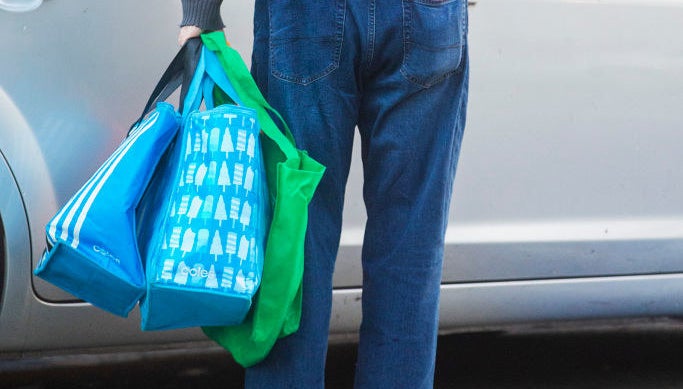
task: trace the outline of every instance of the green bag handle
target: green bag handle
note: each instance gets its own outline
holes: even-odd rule
[[[277,339],[295,332],[298,328],[301,315],[301,299],[303,268],[303,244],[308,216],[308,205],[326,168],[302,151],[296,149],[295,141],[285,121],[265,100],[239,54],[227,45],[224,34],[219,31],[200,35],[205,47],[216,54],[225,72],[244,105],[256,110],[263,135],[262,148],[271,199],[274,205],[273,217],[266,247],[264,267],[261,285],[252,310],[242,324],[229,327],[203,327],[204,333],[230,351],[236,361],[246,367],[253,365],[265,358]],[[275,123],[273,117],[279,120],[282,125],[282,132]],[[219,94],[218,101],[227,99]]]
[[[299,160],[295,145],[295,141],[291,132],[285,121],[277,111],[270,106],[260,91],[239,53],[226,44],[225,36],[221,30],[200,35],[205,47],[214,52],[220,53],[219,58],[235,90],[242,100],[245,106],[256,108],[261,128],[265,135],[276,143],[286,155],[286,159]],[[279,120],[283,128],[282,132],[272,119],[271,113]]]

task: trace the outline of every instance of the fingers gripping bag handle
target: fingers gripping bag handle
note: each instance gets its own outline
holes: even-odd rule
[[[204,333],[230,351],[237,362],[246,367],[257,363],[265,358],[278,338],[292,333],[298,329],[301,312],[301,291],[304,255],[304,241],[308,217],[308,205],[326,168],[302,151],[297,149],[291,132],[279,113],[267,103],[238,53],[227,45],[222,31],[201,35],[207,50],[216,56],[235,90],[245,105],[257,111],[262,133],[262,148],[273,213],[266,245],[263,273],[260,290],[251,313],[242,325],[221,327],[203,327]],[[278,120],[281,127],[276,124],[274,119]]]

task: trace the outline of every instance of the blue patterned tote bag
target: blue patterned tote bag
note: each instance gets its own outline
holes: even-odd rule
[[[231,325],[241,323],[250,308],[252,297],[257,291],[261,278],[268,213],[267,191],[259,138],[259,124],[255,110],[240,105],[240,101],[212,52],[202,48],[196,69],[184,103],[183,124],[178,138],[158,170],[139,209],[139,237],[141,250],[146,267],[147,290],[141,304],[143,330],[167,329],[208,325]],[[237,104],[213,107],[213,92],[215,84]],[[207,110],[198,110],[203,99]]]

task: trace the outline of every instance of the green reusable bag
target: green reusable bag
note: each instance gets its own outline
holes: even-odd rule
[[[219,31],[201,35],[205,47],[214,52],[244,105],[256,110],[261,127],[261,143],[272,208],[272,219],[266,242],[265,257],[260,289],[256,296],[252,309],[242,324],[236,326],[214,327],[203,327],[205,334],[228,350],[237,362],[246,368],[263,360],[268,354],[278,338],[286,336],[298,330],[301,314],[304,255],[304,241],[308,218],[308,206],[326,168],[302,151],[297,149],[291,132],[282,118],[265,100],[238,52],[228,46],[224,34]],[[281,122],[282,130],[273,122],[273,116]],[[216,94],[217,103],[225,98]]]

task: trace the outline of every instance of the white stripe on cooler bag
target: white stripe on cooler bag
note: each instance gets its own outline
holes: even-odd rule
[[[63,207],[59,214],[53,219],[53,223],[51,225],[50,234],[55,236],[57,226],[65,213],[68,212],[62,226],[60,240],[65,241],[68,239],[69,233],[68,229],[74,216],[80,207],[83,200],[87,197],[94,186],[121,152],[122,148],[119,147],[105,162],[97,171],[95,175],[91,177],[73,199],[67,205]],[[131,141],[127,138],[123,144],[127,144]]]
[[[54,245],[57,239],[57,227],[64,216],[64,214],[68,212],[66,219],[63,223],[59,239],[65,242],[68,238],[68,228],[73,217],[79,208],[84,199],[90,192],[92,188],[108,168],[114,160],[120,153],[122,149],[120,146],[103,164],[89,180],[84,185],[68,203],[63,206],[56,216],[52,219],[48,233],[48,240]],[[127,137],[123,144],[127,144],[129,140]]]
[[[71,245],[75,249],[78,245],[78,240],[81,227],[92,203],[106,180],[111,175],[113,171],[137,139],[155,123],[159,116],[159,112],[154,112],[143,124],[131,132],[130,136],[125,139],[123,143],[124,147],[120,147],[112,154],[98,171],[86,184],[75,199],[65,206],[53,219],[48,232],[48,239],[52,240],[53,245],[57,239],[57,226],[68,210],[68,213],[61,226],[62,230],[59,239],[66,242],[69,236],[68,230],[71,223],[86,197],[89,198],[85,206],[82,210],[75,228],[74,229],[74,239]],[[97,185],[94,190],[92,188]]]
[[[154,114],[150,116],[149,121],[140,131],[139,133],[132,136],[134,139],[126,146],[122,152],[113,163],[96,187],[84,206],[74,228],[74,237],[71,246],[76,249],[79,244],[80,231],[83,224],[92,204],[106,181],[135,142],[141,135],[154,125],[159,116],[159,112],[154,112]]]
[[[124,147],[119,147],[105,162],[102,167],[98,169],[97,173],[87,181],[86,185],[77,193],[77,196],[64,206],[60,212],[53,218],[48,234],[48,238],[54,245],[57,239],[56,230],[59,222],[68,210],[67,218],[63,223],[60,239],[64,241],[68,240],[68,229],[75,214],[83,201],[89,194],[92,188],[101,178],[114,162],[119,155],[123,152]],[[123,145],[127,146],[139,137],[142,133],[150,127],[146,121],[143,126],[139,126],[131,132],[131,135],[124,140]],[[148,121],[156,121],[157,114],[156,112],[148,118]]]

